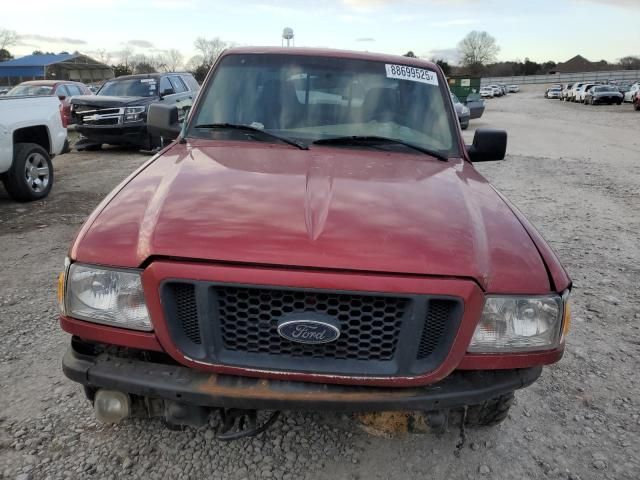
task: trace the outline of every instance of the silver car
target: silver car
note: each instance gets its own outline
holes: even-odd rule
[[[470,115],[470,111],[468,107],[461,103],[457,96],[451,92],[451,96],[459,121],[462,130],[466,130],[469,125]]]

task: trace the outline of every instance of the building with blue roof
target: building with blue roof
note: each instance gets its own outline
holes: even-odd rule
[[[114,77],[113,69],[109,66],[80,53],[68,54],[58,54],[29,55],[0,63],[0,85],[11,86],[29,80],[69,80],[87,83],[97,83]]]

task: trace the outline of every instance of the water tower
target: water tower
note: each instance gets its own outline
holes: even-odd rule
[[[281,45],[285,45],[284,44],[285,39],[287,47],[291,47],[290,42],[293,41],[293,46],[295,46],[294,33],[293,29],[289,27],[287,27],[283,29],[282,36],[282,40]]]

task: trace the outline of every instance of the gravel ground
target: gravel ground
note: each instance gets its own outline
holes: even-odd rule
[[[543,99],[539,88],[489,101],[485,117],[471,122],[471,128],[486,126],[508,129],[510,141],[508,161],[478,165],[479,169],[534,222],[558,253],[575,281],[573,300],[574,321],[565,356],[559,364],[546,369],[540,381],[519,393],[509,419],[498,428],[468,430],[464,440],[455,428],[443,435],[399,435],[391,439],[370,436],[347,416],[286,413],[269,432],[258,438],[225,444],[214,440],[215,419],[208,428],[167,431],[159,421],[131,420],[114,427],[97,424],[79,386],[63,378],[59,363],[69,339],[57,326],[54,283],[71,239],[96,202],[147,157],[124,150],[69,154],[57,158],[55,190],[46,201],[25,205],[12,203],[0,188],[0,377],[0,478],[17,479],[106,478],[248,478],[389,479],[393,478],[502,479],[639,479],[640,467],[637,448],[640,444],[639,330],[640,230],[640,115],[629,105],[591,107]]]

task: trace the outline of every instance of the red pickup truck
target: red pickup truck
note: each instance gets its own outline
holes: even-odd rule
[[[465,147],[444,75],[435,64],[413,58],[318,49],[241,48],[225,51],[211,70],[185,123],[179,124],[176,106],[154,104],[148,111],[149,131],[166,139],[178,138],[126,179],[93,211],[74,241],[58,285],[62,328],[73,336],[62,363],[66,376],[83,385],[99,419],[115,422],[132,415],[161,416],[171,425],[200,425],[214,409],[223,412],[226,428],[219,438],[228,439],[258,433],[271,423],[256,421],[258,411],[301,410],[377,411],[394,410],[438,412],[464,412],[467,424],[494,424],[504,419],[516,390],[535,382],[544,366],[560,360],[569,323],[570,279],[551,249],[523,215],[476,171],[472,163],[504,159],[507,139],[504,130],[476,130],[473,144]]]

